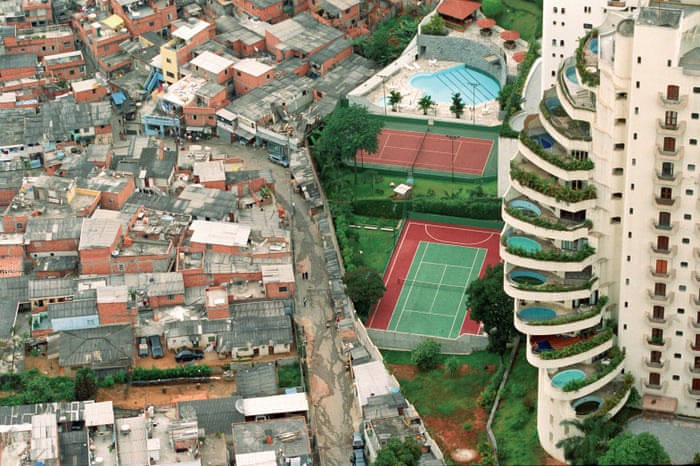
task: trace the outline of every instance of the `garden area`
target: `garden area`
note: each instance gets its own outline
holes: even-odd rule
[[[531,1],[525,0],[495,0],[502,3],[502,10],[495,18],[498,25],[506,29],[519,31],[523,40],[530,41],[541,36],[542,30],[541,20],[542,16],[542,0]]]

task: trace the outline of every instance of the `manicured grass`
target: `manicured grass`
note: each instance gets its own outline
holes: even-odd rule
[[[382,275],[393,249],[394,243],[394,233],[379,230],[355,229],[359,236],[359,246],[362,253],[359,258],[357,265],[366,267],[371,269]],[[395,233],[398,237],[399,230]]]
[[[468,197],[469,192],[480,186],[485,195],[497,195],[497,179],[481,180],[462,180],[457,177],[453,183],[449,178],[438,178],[415,175],[413,193],[414,197],[423,196],[429,196],[439,198],[451,197],[464,198]],[[358,183],[354,185],[354,175],[350,169],[343,175],[352,190],[355,198],[388,198],[392,193],[391,182],[397,185],[406,181],[406,175],[398,173],[369,171],[358,169]],[[384,192],[378,194],[377,190]]]
[[[277,367],[279,385],[281,388],[292,387],[297,387],[301,385],[301,375],[300,368],[298,364],[294,364],[292,365],[281,365]]]
[[[542,14],[539,8],[532,3],[522,0],[506,0],[504,3],[504,8],[502,13],[496,17],[497,23],[500,27],[519,31],[522,39],[527,40],[540,36],[541,32],[538,27]]]
[[[500,464],[508,465],[523,464],[545,464],[547,456],[544,450],[540,447],[537,432],[537,416],[536,412],[537,388],[537,369],[526,362],[524,349],[521,345],[515,361],[494,420],[493,428],[498,444]]]

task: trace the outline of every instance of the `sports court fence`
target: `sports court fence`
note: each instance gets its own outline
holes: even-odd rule
[[[448,354],[469,354],[476,351],[485,350],[488,345],[488,337],[485,335],[476,335],[464,334],[455,339],[451,339],[432,336],[426,336],[394,331],[366,328],[367,334],[378,348],[390,350],[409,351],[414,350],[420,343],[426,339],[431,339],[439,343],[441,347],[441,353]]]

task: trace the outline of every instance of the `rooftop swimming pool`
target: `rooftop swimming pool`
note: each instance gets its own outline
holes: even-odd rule
[[[452,94],[459,93],[465,105],[470,106],[493,100],[497,98],[500,88],[498,81],[488,74],[465,65],[459,65],[454,67],[430,73],[418,73],[409,78],[409,84],[416,89],[423,90],[425,95],[429,95],[433,101],[441,103],[452,103]]]

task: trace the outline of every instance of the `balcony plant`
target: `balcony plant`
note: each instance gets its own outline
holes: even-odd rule
[[[582,83],[592,87],[597,87],[600,83],[600,79],[598,75],[590,71],[586,68],[585,55],[585,49],[588,42],[591,38],[598,37],[598,29],[592,29],[579,40],[579,45],[575,52],[576,67],[582,81]]]
[[[566,117],[569,123],[565,125],[563,121],[559,121],[555,118],[543,99],[540,103],[539,107],[546,120],[555,127],[558,131],[569,139],[576,140],[591,141],[590,126],[588,122],[571,119],[562,107],[558,107],[562,114],[557,117],[561,118]],[[579,134],[575,134],[577,129]]]
[[[544,352],[539,354],[542,360],[551,360],[565,358],[586,352],[600,345],[609,340],[613,337],[613,333],[612,328],[609,327],[591,338],[586,340],[579,341],[573,344],[557,350]]]
[[[561,222],[556,219],[551,219],[540,217],[533,217],[522,213],[522,210],[506,207],[505,208],[506,213],[515,218],[538,227],[559,231],[569,231],[584,227],[587,228],[592,228],[593,224],[591,220],[585,220],[581,223],[569,225]]]
[[[568,292],[586,289],[590,289],[595,281],[597,280],[597,276],[585,282],[573,284],[545,284],[537,285],[516,283],[516,288],[526,291],[551,292]]]
[[[589,245],[584,245],[584,247],[577,251],[551,250],[544,249],[533,251],[527,250],[523,248],[511,246],[507,244],[507,237],[503,236],[501,240],[502,244],[506,247],[507,252],[521,257],[533,259],[541,261],[558,262],[581,262],[595,253],[595,249]]]
[[[606,399],[600,409],[596,413],[596,415],[602,415],[607,413],[619,404],[632,387],[634,383],[634,378],[632,374],[628,372],[625,375],[622,389],[617,392],[616,394],[611,397]]]
[[[582,189],[572,189],[571,187],[558,184],[555,179],[545,179],[533,172],[524,170],[515,163],[512,163],[510,173],[511,179],[516,181],[522,185],[534,190],[546,196],[555,198],[558,201],[569,203],[573,203],[595,199],[597,195],[596,188],[592,185],[588,185]]]
[[[565,392],[569,392],[576,391],[599,380],[615,370],[624,361],[625,353],[615,346],[610,350],[608,355],[610,359],[609,363],[606,365],[600,364],[596,365],[596,373],[583,379],[570,381],[561,389]]]
[[[531,151],[544,160],[560,168],[568,171],[587,170],[592,170],[594,167],[594,163],[591,159],[580,160],[565,156],[560,156],[549,153],[538,143],[534,139],[530,138],[526,132],[522,131],[520,134],[520,141]]]

